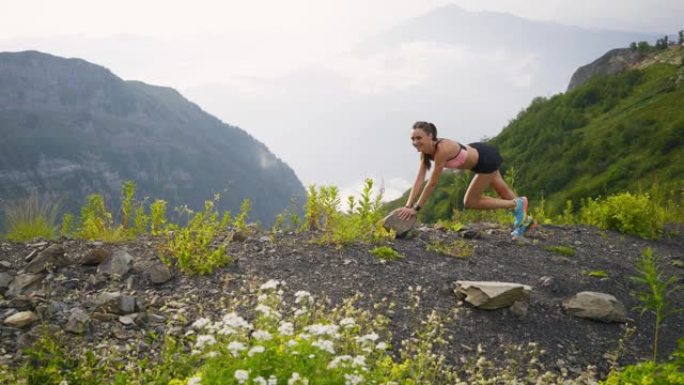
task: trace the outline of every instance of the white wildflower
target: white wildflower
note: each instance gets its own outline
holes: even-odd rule
[[[355,385],[362,384],[364,379],[363,376],[356,374],[346,374],[344,375],[345,381],[345,385]]]
[[[220,335],[226,336],[224,335],[230,335],[235,333],[235,329],[229,326],[225,326],[223,327],[216,332]]]
[[[332,341],[328,340],[322,340],[322,339],[316,341],[312,343],[312,346],[317,347],[322,350],[326,351],[332,354],[335,354],[334,345]]]
[[[259,376],[253,379],[253,383],[259,385],[268,385],[267,381],[263,378],[263,377]]]
[[[217,357],[218,356],[218,352],[214,351],[213,351],[206,353],[206,357],[211,358]]]
[[[308,308],[306,307],[302,307],[304,308],[296,309],[296,310],[294,314],[295,317],[300,317],[298,316],[306,315],[308,312]]]
[[[346,328],[350,328],[356,326],[354,318],[348,317],[343,319],[339,323],[341,327]]]
[[[292,347],[296,346],[299,343],[295,340],[291,340],[286,343],[286,346],[291,348]]]
[[[206,346],[210,346],[216,343],[216,341],[214,337],[210,335],[199,335],[197,338],[195,346],[199,349],[203,349]]]
[[[211,321],[207,318],[200,318],[193,322],[194,323],[190,326],[194,329],[197,330],[205,328]]]
[[[263,330],[256,330],[252,335],[256,340],[261,341],[267,341],[272,339],[272,335],[267,331]]]
[[[252,325],[250,324],[241,317],[234,312],[224,315],[222,321],[225,326],[230,327],[236,329],[238,328],[251,329]]]
[[[327,367],[329,369],[334,369],[338,367],[341,363],[352,360],[352,357],[348,355],[342,355],[336,357],[331,361],[330,362]]]
[[[304,331],[312,335],[320,336],[321,335],[327,335],[333,338],[338,338],[339,336],[338,329],[340,328],[336,325],[332,324],[314,324],[304,327]]]
[[[388,346],[386,342],[381,342],[377,344],[376,347],[377,350],[385,350],[389,347]]]
[[[261,285],[260,290],[275,290],[281,283],[281,281],[270,279],[272,280],[269,280],[265,283]]]
[[[266,385],[277,385],[277,377],[274,376],[276,375],[271,375],[268,380],[268,384]]]
[[[237,369],[234,374],[234,378],[238,381],[239,385],[247,381],[249,377],[249,373],[247,370]]]
[[[245,345],[237,341],[232,341],[227,347],[231,352],[233,356],[237,356],[239,352],[244,350],[246,349]]]
[[[264,302],[268,297],[268,296],[264,294],[259,294],[257,298],[258,302]]]
[[[283,336],[290,336],[294,334],[294,327],[292,323],[291,322],[287,322],[281,321],[281,322],[278,329],[279,334]]]
[[[373,341],[372,342],[376,341],[379,337],[376,333],[373,332],[371,333],[360,337],[356,337],[357,341],[361,343],[369,342]]]
[[[265,350],[266,349],[262,346],[257,345],[257,346],[252,347],[248,352],[248,356],[253,356],[254,354],[263,353]]]
[[[295,303],[299,304],[300,303],[304,302],[306,303],[310,303],[313,299],[312,295],[307,291],[297,291],[295,294],[296,300],[295,298]]]
[[[266,317],[277,318],[281,318],[281,317],[280,313],[270,307],[263,304],[260,304],[255,307],[256,311],[261,313]]]
[[[365,368],[366,364],[366,357],[364,356],[358,355],[360,356],[356,356],[353,358],[352,365],[356,367],[360,367]]]
[[[304,385],[308,385],[308,379],[304,378],[301,377],[297,372],[293,372],[291,376],[288,380],[288,385],[297,385],[299,384]]]
[[[190,378],[189,378],[187,382],[187,385],[201,385],[201,377],[195,376]]]

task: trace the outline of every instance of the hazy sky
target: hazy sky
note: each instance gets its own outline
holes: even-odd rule
[[[511,60],[495,52],[485,57],[477,57],[465,47],[445,47],[433,44],[409,45],[390,55],[360,58],[346,54],[362,41],[406,20],[417,17],[439,6],[454,4],[471,11],[498,11],[532,19],[550,21],[590,28],[673,34],[684,27],[684,0],[470,0],[456,1],[434,0],[215,0],[178,1],[174,0],[121,0],[114,2],[83,0],[0,0],[0,51],[38,50],[60,56],[77,57],[105,66],[122,78],[176,88],[206,110],[230,124],[238,125],[262,141],[293,168],[304,183],[334,183],[349,191],[367,176],[382,177],[394,196],[409,185],[416,170],[408,169],[403,173],[375,171],[371,174],[336,179],[334,170],[349,164],[342,159],[314,162],[298,154],[309,151],[314,156],[324,156],[327,150],[320,142],[310,149],[306,138],[292,134],[298,119],[308,119],[317,126],[318,137],[327,137],[326,127],[331,127],[343,117],[351,124],[370,125],[370,121],[355,120],[354,110],[338,110],[324,103],[327,87],[297,90],[297,76],[316,77],[315,67],[340,74],[346,84],[331,84],[330,88],[352,88],[359,99],[380,92],[388,94],[422,83],[436,64],[434,58],[450,65],[493,65]],[[529,66],[534,57],[520,57],[505,69],[505,78],[515,87],[526,87],[530,82]],[[222,111],[219,106],[238,101],[221,98],[221,91],[209,97],[206,89],[198,90],[209,85],[218,85],[238,90],[240,101],[255,100],[256,106],[245,105],[238,111]],[[512,114],[530,101],[521,99],[516,105],[501,106],[502,115],[485,135],[493,135]],[[299,105],[288,104],[287,92],[297,95],[311,94],[307,111],[290,111]],[[331,146],[351,145],[365,138],[351,138],[347,144],[331,138]],[[275,121],[283,122],[282,127],[262,118],[269,113]],[[400,156],[415,156],[407,144]],[[287,88],[278,99],[278,83]],[[330,97],[342,105],[346,99]]]

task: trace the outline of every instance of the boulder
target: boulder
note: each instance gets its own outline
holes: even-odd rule
[[[499,282],[491,281],[456,281],[455,291],[457,295],[465,295],[465,300],[478,308],[487,309],[496,309],[510,306],[517,301],[527,302],[532,289],[530,286],[516,283]]]
[[[396,234],[396,236],[400,238],[406,235],[415,225],[417,216],[413,216],[407,220],[403,220],[399,218],[399,212],[400,208],[394,210],[389,214],[382,220],[383,226],[387,231],[394,230]]]
[[[10,316],[4,320],[4,324],[8,326],[18,328],[22,328],[30,325],[39,319],[39,318],[34,312],[30,311],[19,312],[14,314]]]
[[[627,322],[626,312],[624,305],[613,296],[605,293],[585,291],[577,294],[563,301],[562,306],[566,313],[576,317],[587,318],[604,322]]]
[[[25,270],[28,273],[36,274],[44,272],[50,267],[63,267],[69,265],[69,260],[65,255],[65,251],[62,245],[54,244],[39,253],[26,267]]]

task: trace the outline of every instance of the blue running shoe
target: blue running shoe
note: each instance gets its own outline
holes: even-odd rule
[[[515,199],[516,205],[514,212],[514,225],[517,229],[525,220],[527,216],[528,202],[527,197],[519,197]]]
[[[525,220],[521,225],[516,227],[511,233],[512,238],[518,238],[524,236],[527,232],[528,231],[536,227],[537,223],[531,216],[527,216]]]

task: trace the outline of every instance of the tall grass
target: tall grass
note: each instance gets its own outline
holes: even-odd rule
[[[58,233],[58,227],[56,224],[56,220],[59,209],[59,202],[55,199],[49,196],[40,196],[34,191],[26,198],[6,203],[3,206],[7,231],[6,238],[11,241],[18,242],[26,241],[37,238],[51,239],[56,237]]]

